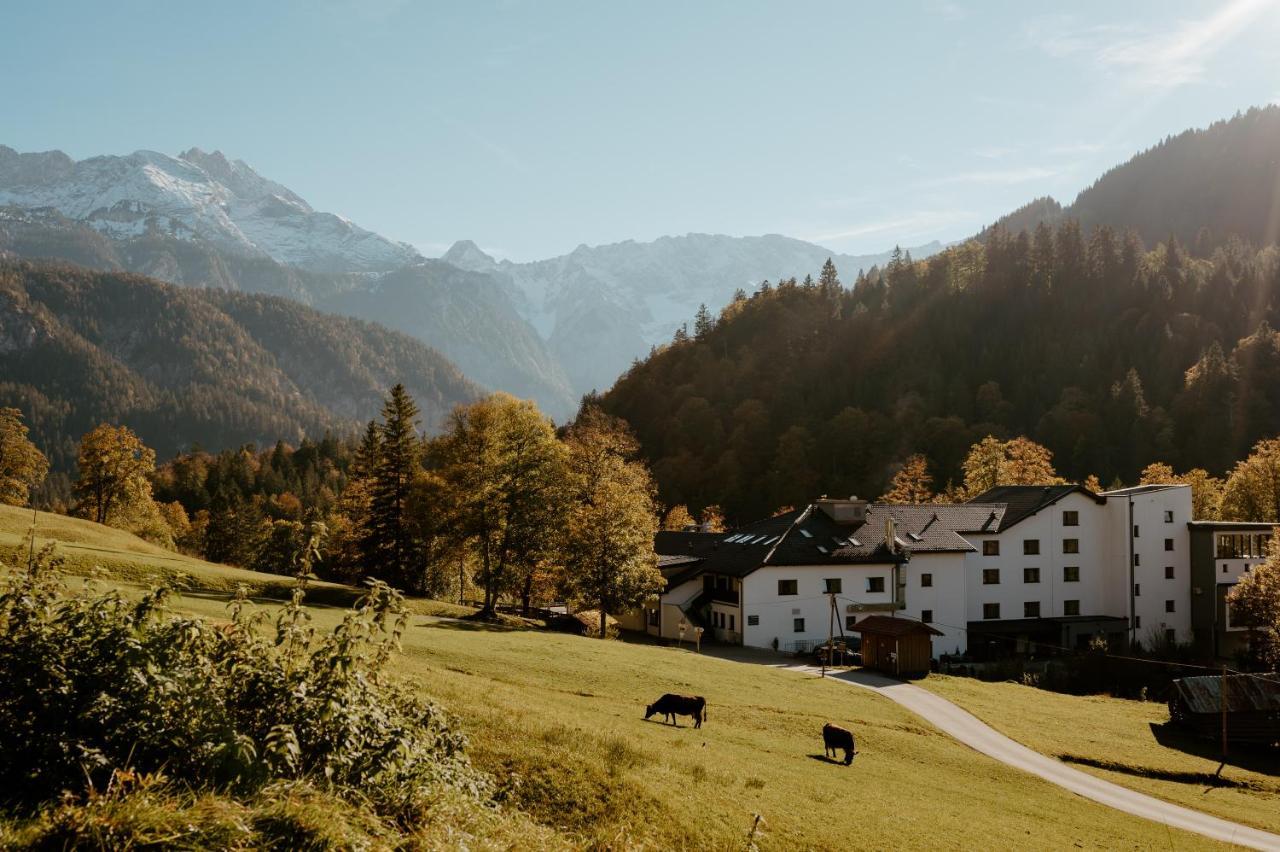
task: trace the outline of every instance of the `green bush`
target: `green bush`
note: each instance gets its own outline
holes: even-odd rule
[[[0,768],[0,805],[27,813],[69,792],[79,795],[109,788],[117,775],[159,773],[188,788],[248,796],[280,780],[301,781],[372,806],[386,816],[402,818],[417,812],[442,788],[487,798],[489,783],[467,763],[464,738],[444,711],[387,679],[385,668],[408,621],[399,592],[377,582],[331,633],[317,637],[303,605],[304,579],[269,630],[241,592],[229,605],[230,623],[219,626],[165,611],[166,589],[154,590],[135,602],[87,583],[84,592],[71,593],[63,586],[57,560],[47,551],[26,571],[10,572],[0,587]]]

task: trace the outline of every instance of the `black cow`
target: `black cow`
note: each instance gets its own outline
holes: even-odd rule
[[[843,749],[845,754],[844,765],[851,765],[854,754],[856,754],[854,737],[852,732],[844,728],[828,722],[823,726],[824,756],[834,757],[837,749]]]
[[[685,696],[668,693],[662,696],[654,703],[647,706],[645,716],[646,720],[657,713],[664,714],[664,721],[676,725],[676,716],[685,715],[692,716],[695,721],[694,728],[700,728],[702,723],[706,718],[706,701],[704,697],[698,696]]]

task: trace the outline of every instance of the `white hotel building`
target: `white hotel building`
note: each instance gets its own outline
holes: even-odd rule
[[[933,638],[933,655],[960,652],[982,657],[1032,651],[1035,645],[1076,648],[1102,633],[1113,643],[1191,641],[1189,524],[1192,504],[1189,486],[1146,486],[1096,494],[1078,485],[999,487],[965,504],[894,505],[829,499],[727,533],[659,532],[654,545],[669,586],[661,598],[646,608],[645,623],[650,633],[671,638],[700,625],[721,641],[786,650],[804,649],[851,628],[867,614],[878,613],[926,621],[943,634]]]

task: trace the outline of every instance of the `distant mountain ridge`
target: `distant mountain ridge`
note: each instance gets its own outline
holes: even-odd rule
[[[305,200],[282,185],[264,178],[241,160],[229,161],[219,150],[209,154],[195,147],[175,157],[152,151],[138,151],[126,156],[99,156],[76,162],[61,151],[21,153],[0,145],[0,204],[32,209],[49,208],[115,239],[157,234],[206,240],[221,248],[253,256],[263,256],[313,272],[377,272],[398,268],[421,259],[417,250],[361,228],[339,216],[314,210]]]
[[[607,389],[634,360],[647,354],[652,346],[669,341],[677,327],[691,320],[701,303],[716,311],[730,302],[736,289],[752,290],[764,280],[808,273],[816,277],[823,263],[830,257],[850,284],[859,271],[888,262],[892,252],[859,256],[843,255],[814,244],[779,235],[736,237],[707,234],[662,237],[650,242],[631,241],[591,247],[581,245],[568,255],[527,263],[495,260],[469,240],[456,242],[441,259],[456,266],[503,277],[515,293],[517,307],[547,341],[578,392]],[[935,242],[907,250],[919,260],[942,250],[942,243]]]
[[[405,335],[359,320],[327,315],[288,300],[253,294],[177,287],[132,274],[95,272],[64,265],[0,261],[0,405],[22,408],[39,444],[63,470],[73,464],[77,438],[100,422],[126,423],[164,458],[198,444],[210,449],[319,436],[326,428],[348,433],[376,415],[389,385],[402,381],[420,406],[422,428],[435,430],[453,405],[477,398],[483,392],[438,352]]]
[[[701,303],[716,311],[731,301],[736,288],[752,289],[763,280],[816,272],[830,256],[849,282],[863,269],[886,262],[890,254],[850,256],[784,236],[737,237],[698,234],[579,248],[567,255],[524,264],[495,260],[469,241],[459,241],[439,260],[429,261],[409,246],[386,239],[333,214],[318,212],[292,190],[259,174],[244,162],[194,147],[174,157],[149,151],[75,161],[62,152],[20,153],[0,145],[0,252],[27,259],[61,259],[100,270],[137,272],[173,283],[283,296],[317,308],[375,321],[409,334],[440,350],[478,383],[531,398],[559,421],[571,416],[583,392],[607,389],[631,364],[692,319]],[[919,259],[943,248],[937,242],[909,250]]]

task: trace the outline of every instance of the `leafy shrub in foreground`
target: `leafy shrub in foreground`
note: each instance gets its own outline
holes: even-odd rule
[[[464,738],[443,711],[386,679],[384,670],[408,621],[399,593],[378,582],[330,634],[317,636],[302,605],[304,580],[278,616],[270,640],[242,592],[230,603],[230,624],[218,625],[164,611],[167,589],[155,590],[132,602],[113,590],[68,594],[50,552],[44,552],[26,572],[12,572],[0,587],[0,784],[0,804],[29,810],[64,793],[105,788],[119,772],[160,773],[191,788],[248,794],[280,779],[306,780],[400,817],[415,812],[443,785],[475,796],[487,792],[487,781],[468,766]]]

